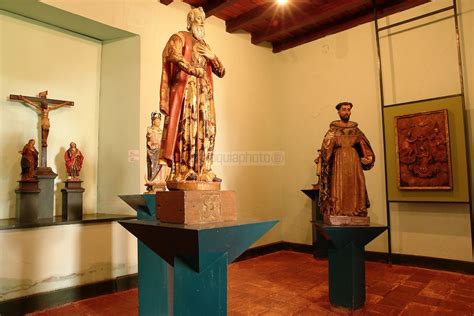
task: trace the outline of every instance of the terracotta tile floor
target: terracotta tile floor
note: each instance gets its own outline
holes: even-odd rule
[[[403,315],[474,315],[474,276],[403,266],[391,266],[382,263],[366,262],[366,278],[367,294],[365,307],[353,312],[331,307],[328,300],[327,261],[314,259],[312,255],[288,251],[281,251],[275,253],[231,264],[229,268],[228,289],[228,315]],[[69,304],[42,312],[38,312],[32,315],[138,315],[137,289],[127,291],[93,298]]]

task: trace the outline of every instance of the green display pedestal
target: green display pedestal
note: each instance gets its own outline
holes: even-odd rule
[[[145,245],[142,241],[138,240],[138,283],[139,315],[169,315],[169,290],[168,269],[171,267],[152,250]],[[124,195],[119,197],[137,211],[137,218],[140,220],[156,222],[156,207],[154,194],[143,194],[139,195]]]
[[[386,230],[387,226],[376,225],[364,226],[334,226],[326,225],[318,221],[315,225],[318,231],[330,242],[328,251],[329,273],[329,299],[331,304],[335,306],[356,309],[362,307],[365,302],[365,245],[366,245]]]
[[[329,242],[325,239],[317,229],[315,225],[312,225],[313,254],[314,257],[320,259],[326,259],[328,256],[328,252]],[[312,222],[313,224],[319,221],[323,221],[323,215],[320,210],[319,203],[319,189],[303,189],[302,192],[312,200]]]
[[[171,313],[175,315],[227,315],[227,266],[276,224],[277,220],[265,221],[234,221],[206,224],[187,225],[179,224],[171,224],[141,220],[119,221],[123,226],[174,268],[172,273],[173,277],[173,285],[172,304],[170,304]],[[156,296],[154,288],[146,288],[145,291],[151,291]]]

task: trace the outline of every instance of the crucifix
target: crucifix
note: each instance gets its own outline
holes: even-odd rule
[[[70,101],[56,100],[47,98],[48,91],[43,91],[38,94],[38,97],[32,97],[28,96],[16,95],[11,94],[9,97],[10,100],[15,101],[21,101],[25,105],[32,107],[36,111],[37,111],[41,118],[41,128],[42,132],[41,141],[41,156],[40,167],[47,168],[47,140],[49,133],[50,125],[49,116],[49,112],[64,106],[73,106],[74,102]]]

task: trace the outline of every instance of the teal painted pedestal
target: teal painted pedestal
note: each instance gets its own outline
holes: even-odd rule
[[[173,267],[171,284],[172,302],[169,307],[170,314],[179,315],[227,315],[227,266],[276,224],[277,220],[265,221],[234,221],[206,224],[189,225],[161,223],[157,221],[137,220],[119,221],[124,227]],[[151,291],[156,298],[156,291],[150,287],[139,290]],[[140,310],[140,315],[149,315],[144,313]]]
[[[329,298],[332,305],[346,308],[355,309],[362,307],[365,302],[365,245],[374,239],[386,230],[387,226],[376,225],[364,226],[336,226],[326,225],[318,221],[315,225],[317,229],[329,242],[328,256],[329,268]]]
[[[142,241],[138,240],[138,280],[139,302],[139,315],[169,315],[169,292],[168,288],[169,284],[168,275],[168,269],[172,268],[159,256],[152,250],[145,245]],[[141,195],[124,195],[119,197],[137,211],[137,218],[140,220],[157,222],[156,215],[155,194],[143,194]]]

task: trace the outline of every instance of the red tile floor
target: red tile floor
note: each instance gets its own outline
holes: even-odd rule
[[[474,315],[474,276],[405,266],[399,266],[373,262],[366,262],[366,282],[367,290],[365,307],[352,312],[345,310],[331,307],[328,300],[327,260],[314,260],[313,255],[288,251],[282,251],[231,264],[228,275],[228,315],[399,315]],[[138,315],[137,289],[92,298],[33,314],[31,315]]]

